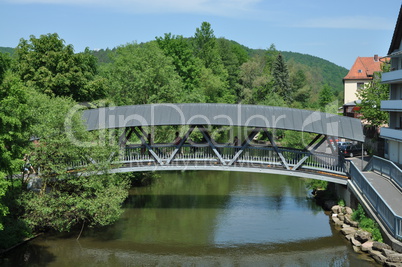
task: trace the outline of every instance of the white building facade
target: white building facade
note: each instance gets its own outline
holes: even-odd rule
[[[395,163],[402,164],[402,7],[401,7],[391,44],[388,52],[388,56],[391,60],[391,71],[382,74],[382,82],[390,85],[390,99],[381,102],[381,110],[389,112],[389,120],[388,127],[381,127],[380,136],[386,140],[385,157]]]

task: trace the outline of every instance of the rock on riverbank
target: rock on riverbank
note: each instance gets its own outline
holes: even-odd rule
[[[352,209],[348,207],[343,207],[338,205],[334,205],[331,209],[331,220],[335,225],[339,227],[340,231],[351,244],[355,252],[361,252],[366,253],[372,257],[376,262],[385,266],[402,267],[402,254],[392,250],[391,247],[386,244],[371,240],[371,233],[363,230],[358,227],[358,222],[352,221]]]

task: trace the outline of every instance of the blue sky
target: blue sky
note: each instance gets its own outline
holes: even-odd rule
[[[91,49],[111,48],[133,42],[146,42],[168,33],[190,37],[194,35],[196,29],[204,21],[210,22],[216,37],[224,37],[238,42],[251,48],[267,49],[273,43],[278,50],[304,53],[322,58],[349,69],[358,56],[386,55],[390,44],[401,4],[401,0],[374,1],[370,0],[361,1],[351,0],[324,1],[319,0],[158,0],[0,0],[0,46],[14,47],[18,45],[20,38],[29,39],[30,34],[38,37],[42,34],[57,33],[68,44],[72,44],[76,52],[83,51],[87,46]]]

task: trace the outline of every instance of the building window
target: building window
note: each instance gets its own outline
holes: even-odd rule
[[[400,84],[398,87],[399,96],[399,100],[400,98],[402,101],[402,87]]]
[[[402,129],[402,116],[400,116],[399,119],[399,128],[397,129]]]
[[[359,91],[363,89],[364,89],[364,83],[357,83],[357,90]]]

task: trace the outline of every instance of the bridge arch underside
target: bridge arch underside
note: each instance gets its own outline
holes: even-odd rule
[[[214,170],[271,173],[324,180],[343,184],[347,183],[347,177],[348,162],[336,152],[337,146],[333,146],[338,138],[344,138],[353,141],[363,141],[364,137],[360,120],[329,114],[304,110],[276,107],[244,105],[212,104],[154,104],[146,105],[102,108],[83,111],[88,130],[117,129],[123,129],[122,133],[119,138],[120,151],[119,158],[112,163],[121,164],[113,172],[157,171],[180,170]],[[314,133],[315,137],[304,145],[302,149],[286,148],[277,145],[273,133],[277,129]],[[232,140],[225,143],[219,143],[213,138],[210,130],[211,126],[238,127],[244,127],[248,129],[247,134],[237,141]],[[155,143],[151,129],[159,126],[186,126],[186,130],[177,141],[168,140],[164,142]],[[202,142],[194,142],[191,136],[197,130],[202,136]],[[256,137],[261,133],[268,139],[263,142],[256,142]],[[136,142],[131,142],[133,135]],[[324,145],[325,149],[318,149]]]
[[[345,185],[347,185],[348,181],[348,177],[341,174],[333,174],[322,171],[308,171],[304,172],[298,171],[288,171],[283,169],[275,168],[268,168],[263,166],[259,167],[239,167],[241,168],[235,166],[231,167],[225,166],[198,166],[192,165],[182,166],[178,165],[164,166],[156,165],[152,166],[126,166],[114,169],[111,170],[111,173],[143,172],[152,172],[159,171],[163,172],[172,171],[231,171],[249,173],[260,173],[280,175],[319,180]]]

